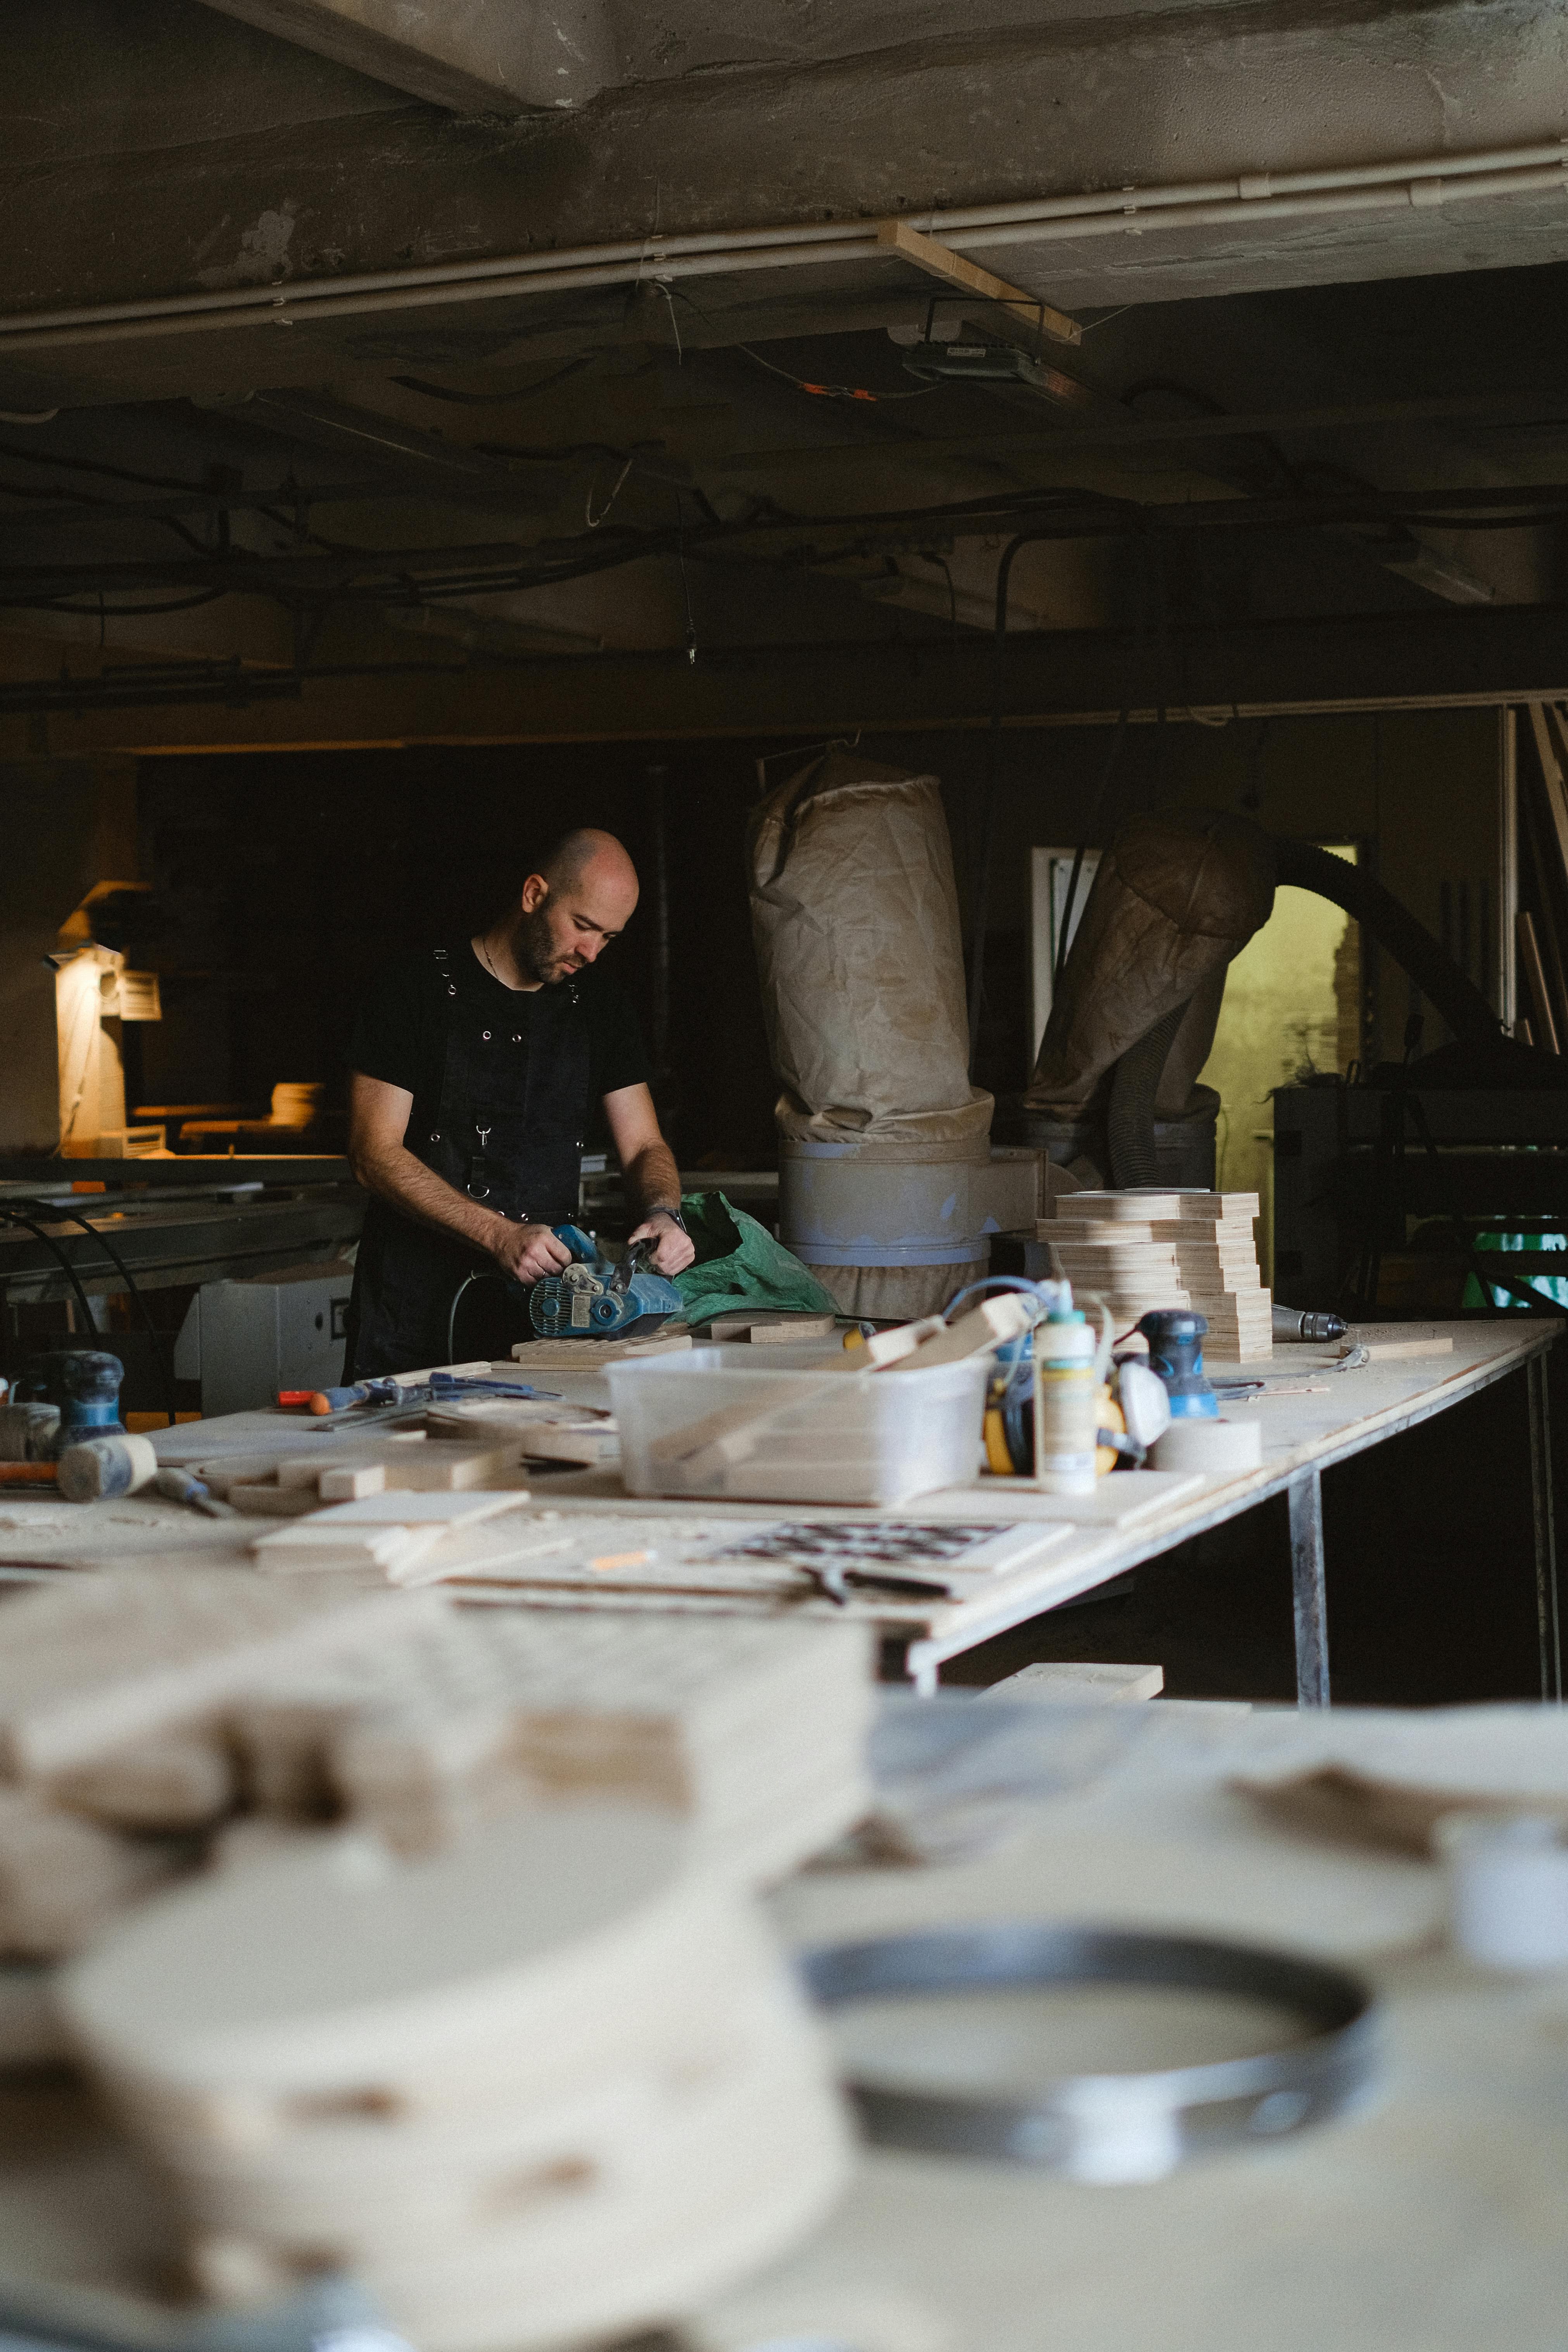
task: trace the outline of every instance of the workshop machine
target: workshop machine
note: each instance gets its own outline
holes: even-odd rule
[[[1024,1107],[1026,1137],[1064,1160],[1085,1151],[1116,1188],[1161,1185],[1213,1186],[1213,1166],[1173,1164],[1180,1124],[1211,1121],[1216,1097],[1195,1082],[1212,1045],[1229,961],[1269,918],[1279,884],[1308,890],[1341,907],[1412,980],[1451,1032],[1453,1043],[1405,1066],[1363,1074],[1363,1082],[1416,1088],[1531,1092],[1563,1088],[1568,1063],[1502,1034],[1498,1016],[1473,982],[1414,916],[1368,873],[1311,845],[1272,835],[1234,812],[1138,812],[1121,823],[1101,859],[1060,975]]]
[[[1124,821],[1100,862],[1085,911],[1063,965],[1025,1107],[1025,1132],[1060,1159],[1086,1152],[1117,1187],[1214,1184],[1213,1167],[1183,1167],[1172,1152],[1174,1129],[1197,1122],[1217,1098],[1194,1082],[1211,1047],[1229,961],[1268,918],[1279,884],[1311,891],[1342,908],[1408,976],[1452,1033],[1450,1042],[1419,1055],[1420,1019],[1411,1021],[1403,1060],[1275,1092],[1275,1275],[1284,1299],[1299,1312],[1307,1309],[1460,1311],[1462,1298],[1528,1307],[1556,1303],[1539,1295],[1542,1248],[1562,1251],[1563,1167],[1568,1160],[1568,1060],[1507,1036],[1488,1000],[1436,940],[1372,876],[1311,845],[1274,835],[1234,813],[1142,812]]]
[[[632,1245],[624,1259],[615,1263],[600,1251],[595,1240],[574,1224],[553,1227],[556,1236],[572,1251],[572,1263],[558,1274],[537,1281],[528,1292],[530,1321],[541,1339],[616,1339],[650,1336],[672,1317],[683,1313],[682,1297],[674,1284],[647,1267],[655,1244],[647,1238]]]

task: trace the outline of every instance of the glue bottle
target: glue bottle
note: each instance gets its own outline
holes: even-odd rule
[[[1037,1483],[1044,1492],[1079,1496],[1094,1492],[1100,1380],[1096,1336],[1080,1309],[1052,1312],[1035,1330],[1035,1460]]]

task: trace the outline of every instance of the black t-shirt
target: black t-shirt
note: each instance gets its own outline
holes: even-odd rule
[[[402,956],[379,972],[360,1004],[345,1057],[349,1068],[418,1096],[434,1092],[439,1084],[448,999],[429,949]],[[611,975],[591,965],[574,975],[588,1028],[592,1099],[595,1109],[601,1097],[647,1080],[647,1059],[635,1013]],[[468,1000],[493,1009],[498,1029],[504,1021],[513,1031],[527,1024],[548,991],[512,991],[487,972],[465,940],[451,952],[453,973]]]

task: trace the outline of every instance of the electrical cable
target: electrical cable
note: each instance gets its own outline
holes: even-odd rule
[[[1258,514],[1246,498],[1201,508],[1150,509],[1128,499],[1075,490],[999,493],[946,504],[834,515],[765,514],[679,530],[607,530],[590,551],[584,533],[573,541],[539,542],[531,562],[492,562],[459,572],[431,570],[420,582],[425,599],[510,592],[555,584],[682,549],[689,555],[701,555],[710,547],[783,532],[849,534],[849,552],[857,539],[878,541],[890,528],[965,520],[982,526],[1013,517],[1055,515],[1058,520],[1033,523],[1024,536],[1037,539],[1121,535],[1131,530],[1325,529],[1390,518],[1347,502],[1343,511]],[[305,593],[330,593],[338,600],[381,604],[407,593],[407,575],[424,554],[355,549],[347,552],[370,578],[310,558],[320,579],[300,580],[298,558],[223,560],[224,578],[212,593],[271,593],[286,604]],[[40,567],[51,587],[0,595],[0,605],[59,610],[68,598],[104,587],[178,586],[192,579],[194,563],[134,566],[145,577],[128,583],[129,565],[75,567],[77,578],[61,580],[61,567]],[[1488,492],[1489,510],[1454,515],[1415,508],[1396,509],[1394,520],[1475,530],[1531,528],[1568,506],[1498,513],[1494,495]],[[289,584],[273,588],[268,572],[276,572]],[[13,569],[9,578],[18,583],[27,573]]]
[[[441,386],[414,376],[395,375],[389,382],[436,401],[468,406],[499,405],[525,400],[561,383],[592,364],[600,355],[596,351],[575,358],[561,368],[530,384],[505,393],[490,394],[471,393]]]
[[[662,441],[638,443],[630,451],[612,444],[595,441],[542,447],[531,447],[490,441],[469,445],[475,455],[500,458],[508,461],[560,465],[584,459],[634,464],[641,457],[659,456],[665,446]]]
[[[465,1275],[455,1290],[449,1309],[447,1329],[447,1362],[457,1361],[455,1350],[455,1332],[458,1306],[467,1288],[481,1278],[480,1270],[473,1270]]]
[[[195,609],[242,591],[242,583],[237,583],[234,588],[214,588],[185,598],[152,604],[144,604],[107,605],[100,600],[89,606],[56,600],[0,599],[6,609],[41,611],[84,614],[93,617],[156,615]]]
[[[479,1268],[465,1275],[455,1291],[448,1315],[447,1334],[447,1362],[457,1362],[455,1337],[458,1306],[466,1291],[471,1285],[479,1282],[492,1281],[507,1284],[512,1279],[495,1269]]]
[[[980,1293],[1001,1289],[1031,1298],[1037,1310],[1034,1318],[1036,1324],[1044,1319],[1050,1310],[1051,1302],[1044,1297],[1041,1283],[1030,1277],[1008,1275],[997,1275],[980,1278],[961,1289],[943,1310],[942,1319],[949,1323],[964,1302]]]
[[[996,800],[999,779],[1005,656],[1012,564],[1024,545],[1056,535],[1047,527],[1017,532],[1004,551],[997,567],[993,649],[993,691],[978,850],[975,855],[972,893],[972,926],[969,994],[969,1070],[972,1081],[977,1055],[984,989],[984,949]]]
[[[942,383],[891,393],[877,393],[866,388],[812,381],[765,359],[746,343],[727,343],[721,348],[737,351],[758,367],[793,384],[798,390],[813,396],[872,404],[880,404],[927,396],[931,392],[952,388]],[[683,287],[655,278],[668,302],[676,292],[710,326],[716,323],[707,311]]]
[[[95,1337],[100,1336],[95,1317],[87,1295],[75,1269],[60,1244],[39,1225],[6,1203],[0,1203],[0,1218],[26,1228],[55,1256],[73,1291],[83,1316],[87,1331]]]
[[[698,636],[692,611],[687,565],[683,511],[679,492],[678,488],[674,493],[677,516],[678,540],[677,546],[686,626],[684,642],[689,667],[695,667],[698,657]]]
[[[88,509],[108,520],[119,519],[144,522],[171,530],[195,552],[204,556],[211,551],[205,543],[174,517],[143,513],[135,502],[95,496],[89,492],[52,488],[50,494],[55,500]],[[36,502],[39,495],[37,488],[0,481],[0,495]],[[14,519],[18,528],[25,530],[31,519],[26,515]]]
[[[606,527],[590,553],[584,534],[572,541],[542,542],[535,562],[420,574],[416,594],[426,603],[554,585],[668,553],[700,557],[733,541],[782,532],[802,533],[801,560],[812,561],[812,532],[832,532],[839,556],[880,540],[890,527],[964,520],[982,525],[1027,514],[1055,513],[1056,522],[1037,522],[1022,535],[1028,539],[1121,535],[1131,530],[1325,529],[1388,518],[1348,504],[1342,512],[1253,513],[1246,498],[1206,508],[1148,509],[1125,499],[1075,491],[1013,492],[944,504],[852,515],[796,516],[776,512],[668,530]],[[22,589],[27,571],[11,570],[12,593],[0,593],[0,608],[92,614],[98,610],[68,600],[107,588],[174,586],[220,568],[225,577],[188,600],[176,596],[158,604],[116,604],[104,610],[123,616],[187,609],[233,593],[266,593],[290,609],[301,598],[377,606],[407,600],[422,554],[353,549],[342,551],[356,571],[312,555],[312,575],[302,579],[298,558],[208,558],[204,562],[73,567],[75,577],[61,579],[62,566],[37,567],[48,588]],[[1401,509],[1393,519],[1462,530],[1526,529],[1568,506],[1523,511],[1447,514]],[[1482,495],[1495,509],[1495,493]]]
[[[82,491],[50,486],[47,495],[54,500],[100,509],[112,509],[117,506],[134,514],[140,510],[138,505]],[[0,481],[0,495],[37,501],[41,494],[39,486]]]
[[[34,465],[90,474],[147,487],[183,491],[198,497],[206,495],[205,487],[179,478],[163,477],[118,467],[109,463],[29,449],[0,442],[0,456],[14,457]]]
[[[134,1278],[110,1240],[83,1213],[40,1200],[23,1195],[24,1204],[44,1215],[79,1224],[100,1244],[122,1280],[148,1336],[164,1396],[164,1408],[170,1428],[176,1426],[177,1416],[172,1370],[163,1351],[163,1341]]]
[[[590,479],[584,504],[584,522],[589,530],[596,530],[604,525],[615,505],[633,468],[635,457],[628,455],[617,476],[604,507],[595,517],[593,507],[594,481]]]
[[[1140,566],[1138,596],[1133,633],[1129,647],[1122,698],[1109,754],[1077,845],[1066,896],[1053,976],[1053,993],[1059,987],[1067,959],[1074,909],[1089,837],[1097,828],[1128,730],[1132,697],[1146,615],[1147,563]]]

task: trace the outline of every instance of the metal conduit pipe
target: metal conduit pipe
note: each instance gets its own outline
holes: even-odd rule
[[[501,257],[269,284],[29,313],[0,320],[0,334],[198,312],[214,312],[310,302],[325,298],[434,286],[482,286],[486,280],[542,276],[555,278],[582,268],[615,270],[614,282],[625,282],[627,275],[658,278],[669,259],[713,254],[737,257],[753,249],[764,255],[772,248],[850,241],[868,251],[876,250],[876,229],[858,221],[664,236],[577,247],[549,248]]]
[[[1551,167],[1475,175],[1449,183],[1437,175],[1398,183],[1379,182],[1341,191],[1191,205],[1147,215],[1135,205],[1121,214],[1004,225],[987,232],[983,239],[972,233],[963,241],[989,247],[1123,234],[1138,234],[1181,226],[1235,226],[1240,223],[1375,210],[1423,209],[1489,196],[1510,196],[1568,189],[1568,156]]]
[[[293,322],[293,316],[336,317],[461,301],[824,262],[897,257],[878,240],[878,224],[854,221],[692,233],[257,288],[229,289],[0,318],[0,350],[54,348],[219,326]],[[1223,181],[1100,192],[908,215],[909,225],[956,249],[1144,232],[1153,227],[1237,226],[1251,222],[1568,189],[1568,141],[1521,147],[1297,173],[1241,174]]]
[[[1259,173],[1196,183],[1123,188],[1051,198],[1025,200],[910,216],[910,225],[934,236],[982,226],[1099,213],[1124,213],[1234,199],[1246,201],[1376,184],[1463,177],[1479,173],[1512,173],[1533,167],[1568,163],[1568,140],[1561,139],[1523,147],[1295,172]]]

